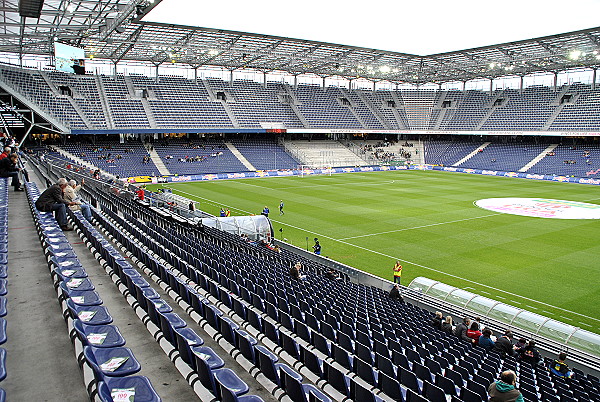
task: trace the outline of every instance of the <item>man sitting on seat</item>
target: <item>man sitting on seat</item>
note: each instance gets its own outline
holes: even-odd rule
[[[11,186],[13,186],[15,191],[23,191],[19,178],[19,174],[20,168],[17,167],[18,155],[14,153],[8,157],[0,160],[0,177],[11,177],[12,179]]]
[[[515,372],[511,370],[508,370],[501,373],[500,380],[492,383],[488,388],[488,392],[490,396],[489,401],[492,402],[503,402],[507,401],[524,402],[524,399],[520,391],[515,388],[516,380],[516,376]]]
[[[566,378],[573,378],[573,372],[569,368],[565,361],[567,357],[567,352],[561,352],[558,357],[550,366],[550,371],[555,375]]]
[[[51,186],[41,194],[35,203],[37,209],[42,212],[55,212],[55,216],[58,223],[63,231],[70,231],[74,229],[67,225],[66,207],[77,204],[74,202],[70,202],[64,199],[63,194],[64,189],[66,188],[68,184],[66,178],[59,178],[57,183]]]

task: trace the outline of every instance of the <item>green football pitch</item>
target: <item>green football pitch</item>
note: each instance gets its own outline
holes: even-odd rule
[[[217,216],[221,207],[230,208],[232,215],[259,214],[266,205],[270,208],[270,216],[277,239],[284,238],[297,247],[311,248],[315,237],[319,238],[323,255],[359,269],[391,280],[395,260],[401,260],[404,268],[402,282],[407,286],[414,277],[422,276],[436,280],[595,332],[600,334],[600,220],[549,219],[505,214],[479,208],[473,204],[479,199],[506,197],[538,197],[600,204],[600,191],[596,186],[430,171],[404,171],[340,174],[329,176],[317,176],[226,180],[168,185],[174,192],[198,202],[198,207]],[[279,215],[279,200],[285,201],[284,215]]]

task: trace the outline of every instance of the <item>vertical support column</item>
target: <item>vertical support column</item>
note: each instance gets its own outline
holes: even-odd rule
[[[230,70],[230,74],[229,79],[230,84],[233,84],[234,78],[233,79],[233,74],[234,70]]]
[[[159,64],[156,64],[155,67],[156,83],[160,82],[159,81]]]
[[[376,83],[377,82],[373,81],[373,87],[372,91],[375,92],[376,90]]]
[[[326,85],[326,77],[323,77],[322,80],[322,88],[325,89]]]
[[[198,68],[196,68],[198,67],[194,68],[194,83],[198,84],[197,83],[198,73]]]
[[[522,93],[524,86],[524,76],[520,76],[520,83],[519,88]]]
[[[466,90],[466,81],[462,81],[463,86],[462,91],[465,92]]]
[[[114,61],[113,64],[113,75],[116,79],[117,73],[117,67],[118,61]]]
[[[558,73],[556,72],[554,73],[553,86],[555,93],[557,89],[558,76]]]
[[[490,86],[489,88],[490,96],[493,92],[493,78],[491,78],[490,81]]]
[[[265,72],[263,72],[263,85],[265,89],[267,86],[267,73]]]
[[[595,90],[596,88],[597,73],[597,69],[595,67],[593,70],[592,88],[592,90]]]
[[[296,75],[294,75],[294,89],[297,89],[298,85],[298,76]]]

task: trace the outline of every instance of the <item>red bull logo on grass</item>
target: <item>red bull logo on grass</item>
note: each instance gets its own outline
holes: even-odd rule
[[[533,217],[559,219],[600,219],[600,205],[573,201],[536,198],[490,198],[476,201],[475,203],[478,207],[492,211],[509,214]]]

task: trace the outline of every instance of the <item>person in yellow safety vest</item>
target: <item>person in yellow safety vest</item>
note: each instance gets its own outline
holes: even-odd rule
[[[225,216],[227,217],[231,216],[231,213],[229,209],[228,208],[225,212]]]
[[[396,262],[393,269],[394,280],[394,284],[395,283],[401,284],[402,268],[402,264],[401,266],[400,261],[396,261]]]

